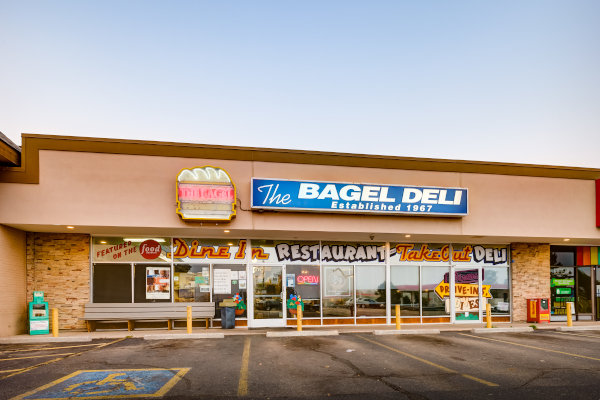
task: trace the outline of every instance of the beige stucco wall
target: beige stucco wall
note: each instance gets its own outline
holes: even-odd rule
[[[299,238],[332,239],[331,233],[341,240],[363,240],[373,233],[380,240],[393,240],[408,232],[417,240],[430,241],[434,238],[470,241],[474,235],[482,242],[535,242],[558,243],[565,237],[572,238],[572,243],[600,245],[600,230],[595,227],[595,202],[594,181],[584,180],[440,172],[254,162],[49,151],[40,151],[40,184],[16,184],[0,183],[0,188],[6,201],[0,202],[0,222],[32,231],[60,231],[67,224],[78,226],[84,232],[108,234],[132,233],[212,235],[222,233],[224,227],[238,232],[240,237],[264,237],[277,238],[290,232]],[[250,177],[255,177],[371,183],[465,187],[469,189],[469,215],[462,218],[367,216],[299,213],[254,213],[250,211]],[[227,170],[235,182],[241,205],[237,210],[237,216],[232,222],[214,223],[184,222],[175,213],[175,177],[181,169],[213,164]]]
[[[26,264],[25,257],[26,251],[25,232],[4,226],[0,225],[0,258],[0,298],[0,303],[2,306],[2,316],[0,319],[0,337],[14,335],[26,332],[27,328],[27,307],[26,284]]]

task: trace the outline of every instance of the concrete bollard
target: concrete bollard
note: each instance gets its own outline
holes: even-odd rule
[[[571,302],[567,302],[566,305],[567,321],[567,325],[568,327],[572,327],[573,325],[572,321],[572,317]]]
[[[187,333],[190,334],[192,333],[192,308],[191,306],[187,306]]]
[[[401,326],[400,311],[400,305],[395,305],[395,310],[396,326],[396,330],[401,330]]]
[[[57,308],[53,308],[51,309],[52,323],[52,336],[54,337],[58,337],[59,335],[58,316],[58,310]]]
[[[303,306],[299,305],[297,307],[297,331],[302,331],[302,320],[303,314],[302,307]]]
[[[486,328],[492,328],[491,311],[491,305],[488,303],[486,303]]]

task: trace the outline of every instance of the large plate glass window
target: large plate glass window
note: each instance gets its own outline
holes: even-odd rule
[[[238,292],[243,299],[245,304],[247,304],[246,271],[246,266],[239,264],[213,264],[213,294],[212,301],[215,302],[216,310],[216,317],[220,318],[221,313],[219,303],[226,299],[232,299]],[[247,310],[243,310],[236,313],[236,318],[243,318],[247,316]]]
[[[354,317],[354,279],[353,266],[349,265],[323,265],[323,317]]]
[[[392,315],[396,315],[394,309],[395,305],[400,305],[400,311],[401,317],[408,316],[420,316],[420,311],[419,266],[411,265],[391,265],[391,293]]]
[[[445,304],[445,299],[448,299],[449,297],[442,298],[436,291],[436,287],[445,281],[445,275],[449,274],[449,267],[425,266],[421,267],[422,285],[421,291],[422,313],[423,316],[448,316],[451,314]]]
[[[134,264],[134,303],[171,302],[171,264]]]
[[[175,264],[173,281],[174,291],[174,302],[210,302],[211,289],[210,264]]]
[[[132,299],[131,292],[131,264],[94,264],[93,269],[93,292],[92,301],[95,303],[130,303]]]
[[[386,290],[385,265],[355,265],[356,283],[356,317],[374,317],[386,315]]]

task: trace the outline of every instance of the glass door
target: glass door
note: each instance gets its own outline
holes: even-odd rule
[[[577,289],[576,306],[577,320],[592,320],[593,313],[592,308],[592,277],[591,275],[592,267],[576,267],[576,291]]]
[[[285,303],[285,285],[283,285],[283,278],[285,274],[284,266],[253,266],[253,319],[251,325],[253,327],[285,327],[285,315],[284,311]]]
[[[600,266],[595,266],[594,268],[595,284],[595,307],[596,321],[600,321]]]
[[[451,266],[451,273],[450,290],[451,314],[454,322],[458,323],[469,322],[481,322],[486,298],[482,293],[482,269],[479,267],[461,267]]]

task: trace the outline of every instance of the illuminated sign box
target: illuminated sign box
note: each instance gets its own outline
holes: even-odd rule
[[[176,188],[177,200],[177,208],[176,212],[185,220],[230,220],[236,215],[235,209],[236,193],[235,187],[228,173],[224,169],[208,166],[189,169],[183,169],[177,176],[177,184]]]
[[[251,208],[257,210],[303,211],[314,212],[326,212],[364,214],[377,214],[400,215],[405,214],[431,216],[463,216],[468,215],[468,190],[463,188],[429,187],[365,184],[312,181],[280,180],[274,179],[252,178],[252,193]]]

